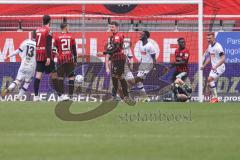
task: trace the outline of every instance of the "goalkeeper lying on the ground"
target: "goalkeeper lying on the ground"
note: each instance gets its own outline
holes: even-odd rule
[[[181,78],[177,78],[172,85],[172,89],[174,96],[173,100],[177,101],[178,102],[184,102],[188,101],[191,97],[192,90],[191,87],[190,87],[184,83],[182,79]]]

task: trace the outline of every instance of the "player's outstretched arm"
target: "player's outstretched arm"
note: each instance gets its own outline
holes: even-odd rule
[[[210,62],[210,57],[208,57],[204,62],[201,68],[202,71]]]
[[[8,57],[9,58],[21,53],[22,51],[20,48],[15,51],[13,52],[15,53],[9,54],[6,58],[5,56],[5,61]]]

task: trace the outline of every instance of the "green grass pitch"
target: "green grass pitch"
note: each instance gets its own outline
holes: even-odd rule
[[[217,104],[199,103],[140,103],[133,107],[127,106],[123,103],[119,105],[111,112],[103,116],[89,121],[81,122],[69,122],[58,119],[55,114],[54,110],[56,103],[50,103],[42,102],[38,103],[28,102],[0,102],[0,159],[3,160],[99,160],[200,160],[240,160],[240,107],[239,103],[221,103]],[[88,111],[95,107],[96,103],[74,103],[71,108],[72,112],[76,113]]]

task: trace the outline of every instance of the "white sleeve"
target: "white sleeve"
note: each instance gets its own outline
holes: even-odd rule
[[[20,47],[11,54],[10,53],[9,57],[12,57],[18,54],[19,54],[24,51],[24,50],[26,46],[26,42],[25,41],[21,43]]]
[[[224,52],[223,48],[221,44],[219,44],[218,47],[218,54],[223,53],[224,53]]]
[[[26,45],[26,41],[23,41],[20,46],[19,49],[21,52],[25,49]]]
[[[153,44],[149,45],[147,52],[151,55],[156,54],[156,51],[153,45],[151,45]]]

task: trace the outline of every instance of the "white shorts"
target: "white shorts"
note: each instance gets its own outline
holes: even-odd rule
[[[153,66],[153,64],[149,63],[141,63],[139,67],[139,70],[137,76],[138,77],[142,79],[145,79],[148,73],[152,70]]]
[[[131,80],[135,79],[134,78],[134,76],[132,72],[130,71],[129,71],[125,73],[124,76],[124,77],[126,81]]]
[[[225,71],[225,66],[220,66],[222,67],[218,67],[216,71],[212,70],[210,71],[209,76],[209,77],[213,77],[216,81]]]
[[[18,71],[18,73],[16,79],[20,81],[31,82],[31,81],[35,74],[35,68],[33,69],[22,68],[20,67]]]

